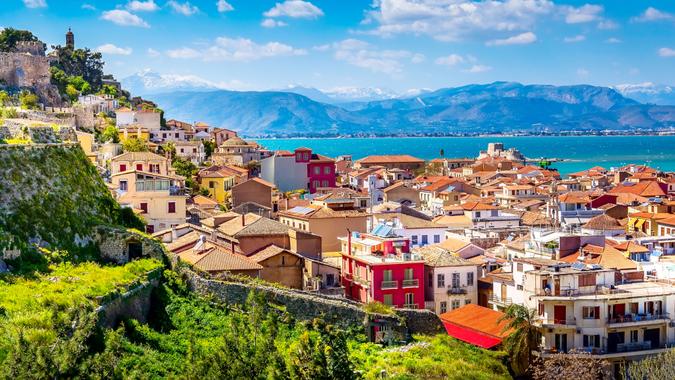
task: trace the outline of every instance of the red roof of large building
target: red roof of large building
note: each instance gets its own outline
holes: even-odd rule
[[[506,320],[499,320],[503,317],[504,313],[473,304],[469,304],[446,313],[441,314],[440,318],[448,334],[455,338],[482,348],[489,349],[501,344],[502,340],[510,334],[507,332],[503,332],[508,323]]]
[[[358,161],[361,163],[371,164],[390,163],[424,163],[424,160],[414,157],[410,155],[370,155]]]

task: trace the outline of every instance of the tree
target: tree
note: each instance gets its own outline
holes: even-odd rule
[[[514,372],[518,375],[522,375],[526,374],[533,359],[532,351],[538,348],[540,341],[540,333],[535,323],[537,316],[537,311],[518,304],[512,304],[506,309],[505,314],[501,317],[499,321],[508,321],[503,330],[510,333],[503,342],[505,347],[509,353],[511,365]]]
[[[11,100],[11,96],[6,91],[2,90],[0,90],[0,107],[3,107],[10,104]]]
[[[38,96],[29,91],[25,90],[24,89],[19,96],[19,100],[22,108],[25,109],[37,109],[39,100]]]
[[[586,352],[571,351],[570,353],[560,353],[554,354],[544,359],[539,358],[534,361],[533,365],[533,379],[538,380],[572,379],[579,380],[607,380],[612,379],[611,365],[607,360],[599,359]],[[635,377],[642,379],[644,377]]]
[[[120,139],[119,138],[119,130],[113,125],[108,125],[104,130],[101,135],[101,142],[106,142],[119,143]]]
[[[215,142],[208,140],[204,140],[203,143],[205,150],[205,154],[207,159],[211,157],[212,154],[215,150],[216,149]]]
[[[675,379],[675,349],[670,349],[657,355],[647,357],[642,360],[629,362],[628,365],[623,368],[628,378],[633,379],[647,380],[670,379]]]
[[[141,139],[135,138],[136,137],[132,138],[127,138],[123,143],[123,150],[126,152],[141,152],[148,151],[148,148],[146,142]]]
[[[89,49],[72,49],[68,47],[58,46],[52,46],[54,53],[58,59],[55,60],[54,67],[64,72],[67,77],[81,77],[83,81],[88,83],[91,91],[95,92],[101,89],[102,84],[103,68],[104,64],[101,53],[97,52],[93,52]],[[52,73],[54,78],[54,71]]]
[[[5,28],[0,31],[0,51],[5,52],[9,52],[13,50],[19,41],[38,41],[40,40],[29,31],[25,30],[19,30],[12,28]]]

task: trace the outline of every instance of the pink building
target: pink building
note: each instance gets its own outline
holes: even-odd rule
[[[424,262],[422,258],[410,253],[410,241],[406,238],[394,235],[391,227],[381,224],[374,228],[372,234],[360,234],[355,232],[346,237],[340,239],[342,243],[342,281],[347,297],[365,303],[375,301],[399,308],[411,308],[420,309],[424,308]]]

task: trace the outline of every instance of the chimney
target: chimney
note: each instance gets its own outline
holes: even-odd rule
[[[178,239],[176,227],[174,226],[172,226],[171,229],[171,238],[170,242],[172,242],[177,239]]]
[[[245,220],[245,214],[242,214],[241,217],[241,226],[244,227],[246,225]]]
[[[217,242],[217,230],[214,228],[211,232],[211,239],[213,242]]]

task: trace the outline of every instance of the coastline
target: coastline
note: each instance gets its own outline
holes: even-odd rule
[[[423,135],[415,134],[407,135],[395,134],[373,135],[318,135],[296,136],[251,136],[243,135],[242,137],[246,139],[257,140],[310,140],[314,139],[318,140],[341,139],[370,139],[393,138],[449,138],[506,138],[529,137],[605,137],[609,136],[618,137],[662,137],[675,136],[675,131],[661,131],[650,133],[621,133],[617,132],[607,133],[584,133],[580,132],[574,133],[526,134],[528,133],[510,134],[433,134]]]

